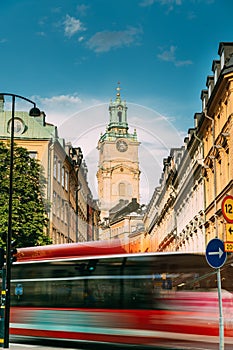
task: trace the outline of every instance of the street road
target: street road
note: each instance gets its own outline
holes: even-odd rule
[[[36,350],[62,350],[60,349],[67,350],[123,350],[136,349],[135,347],[117,346],[106,345],[100,344],[101,345],[92,344],[88,344],[90,345],[79,343],[81,344],[70,342],[54,341],[48,341],[44,342],[40,341],[36,342],[37,341],[30,342],[26,340],[24,342],[18,343],[10,342],[9,350],[25,350],[29,349]],[[148,349],[167,350],[219,350],[219,344],[213,344],[208,346],[207,348],[201,344],[198,345],[193,343],[193,347],[190,343],[189,346],[185,347],[177,342],[172,345],[172,343],[170,349],[161,347],[162,348],[154,348],[156,347],[149,348],[139,347],[139,350],[150,350]],[[224,350],[232,350],[232,346],[225,344]]]
[[[47,340],[45,341],[37,340],[39,341],[34,340],[29,341],[25,339],[19,342],[17,341],[18,342],[11,341],[10,343],[9,350],[25,350],[29,349],[36,350],[124,350],[125,347],[121,345],[119,346],[115,346],[100,344],[99,345],[93,344],[76,343],[72,342],[57,341],[51,340],[52,341]],[[140,350],[143,350],[143,348],[140,348]]]
[[[82,344],[75,344],[71,342],[58,342],[54,343],[54,341],[48,342],[49,341],[43,342],[39,341],[41,342],[36,343],[36,342],[31,343],[27,342],[23,343],[15,343],[11,342],[9,346],[9,350],[25,350],[29,349],[36,350],[86,350],[128,350],[133,348],[131,347],[126,347],[121,345],[119,346],[115,346],[99,344],[99,345],[94,344],[90,345]],[[164,348],[162,349],[154,348],[153,346],[153,350],[157,349],[158,350],[164,350]],[[143,350],[146,348],[140,347],[139,350]],[[150,350],[147,347],[146,350]],[[175,350],[173,349],[168,349],[171,350]]]
[[[54,341],[55,340],[51,341],[48,340],[44,341],[40,340],[36,341],[37,340],[31,340],[31,341],[26,339],[24,340],[15,340],[13,337],[10,342],[9,349],[12,350],[25,350],[29,349],[36,350],[59,350],[63,349],[70,350],[82,350],[88,348],[83,346],[85,345],[70,342]],[[94,350],[95,348],[93,346],[90,349]]]

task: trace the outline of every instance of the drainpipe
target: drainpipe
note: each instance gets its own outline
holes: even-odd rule
[[[205,179],[201,171],[201,178],[203,182],[203,201],[204,217],[204,221],[206,221],[205,209],[206,207],[206,198],[205,187],[206,187],[205,183]],[[202,159],[201,159],[202,161],[202,168],[204,165],[204,145],[202,139],[200,139],[197,135],[195,130],[194,135],[194,137],[200,142],[201,146],[202,155],[201,153]],[[207,244],[206,235],[204,231],[205,237],[205,248]]]
[[[214,177],[214,215],[215,221],[214,219],[215,225],[215,238],[218,238],[218,229],[217,212],[217,187],[216,170],[216,159],[214,155],[210,157],[213,161]],[[212,126],[212,147],[214,151],[215,145],[215,126],[214,119],[210,117],[205,113],[204,116],[210,120],[211,120]]]

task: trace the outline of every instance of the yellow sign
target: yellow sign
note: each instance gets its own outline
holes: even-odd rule
[[[233,252],[233,242],[224,242],[224,251],[227,252]]]
[[[233,224],[226,224],[226,242],[232,242],[233,244]]]
[[[233,223],[233,196],[229,195],[228,195],[223,199],[222,204],[222,213],[224,217],[228,223]]]

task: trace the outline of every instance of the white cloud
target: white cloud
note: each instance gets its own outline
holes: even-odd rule
[[[87,11],[89,8],[90,7],[84,4],[82,4],[77,6],[77,11],[81,14],[79,15],[85,16],[87,12]]]
[[[174,62],[175,60],[175,55],[176,47],[174,46],[170,46],[169,50],[164,50],[162,53],[157,55],[158,58],[163,61]]]
[[[159,3],[161,5],[169,6],[170,10],[174,9],[173,8],[173,5],[182,5],[182,0],[143,0],[139,5],[143,7],[151,6],[152,5],[155,3]]]
[[[81,98],[77,93],[72,95],[62,95],[45,98],[37,96],[32,96],[31,99],[37,103],[38,107],[46,112],[46,122],[51,123],[57,126],[59,137],[64,138],[66,142],[70,142],[75,146],[81,146],[88,169],[88,182],[93,194],[94,198],[97,198],[98,189],[96,176],[98,164],[98,152],[96,148],[101,133],[104,133],[109,122],[109,103],[98,101],[92,98],[88,97]],[[127,101],[129,132],[133,133],[136,128],[139,144],[139,158],[141,174],[140,188],[141,190],[141,203],[148,203],[155,189],[159,184],[159,180],[162,172],[163,162],[163,158],[168,158],[171,148],[176,147],[181,147],[183,144],[184,135],[173,126],[170,119],[153,110],[143,106],[128,102]]]
[[[51,9],[51,12],[54,13],[61,13],[62,11],[62,7],[55,7]]]
[[[83,25],[80,20],[70,16],[67,13],[64,23],[63,22],[64,26],[65,36],[71,37],[77,33],[78,32],[86,30],[83,26]]]
[[[181,6],[185,1],[183,0],[142,0],[139,4],[139,6],[143,7],[147,7],[151,6],[156,3],[160,4],[159,5],[168,7],[169,12],[170,11],[174,10],[175,6]],[[210,5],[214,3],[216,1],[214,0],[185,0],[187,1],[185,2],[189,2],[193,5],[203,3]]]
[[[140,6],[145,7],[153,5],[156,1],[157,0],[143,0],[143,1],[139,3]]]
[[[194,63],[190,60],[186,60],[180,61],[178,60],[174,62],[175,64],[175,66],[179,67],[180,66],[184,66],[191,65]]]
[[[180,66],[184,66],[193,64],[194,63],[190,60],[177,60],[175,53],[177,49],[175,46],[171,45],[169,49],[167,50],[162,51],[162,53],[158,54],[157,57],[162,61],[170,62],[174,63],[174,65],[178,67]]]
[[[46,36],[46,33],[42,31],[38,32],[35,34],[42,37],[44,37]]]
[[[138,139],[141,143],[139,149],[139,157],[141,173],[141,202],[146,203],[150,200],[151,195],[153,194],[154,188],[158,186],[160,177],[162,172],[163,159],[169,156],[170,148],[182,146],[183,140],[183,136],[171,123],[169,119],[159,114],[158,112],[136,104],[127,103],[128,109],[128,116],[129,132],[133,133],[135,128],[137,131]],[[47,113],[46,121],[57,125],[59,136],[70,142],[75,146],[81,146],[88,169],[88,182],[94,196],[96,199],[98,194],[96,177],[98,162],[98,152],[96,148],[101,133],[104,133],[109,122],[109,113],[108,111],[109,103],[104,102],[99,104],[93,105],[94,100],[80,100],[75,95],[73,101],[77,100],[77,104],[73,104],[72,112],[69,116],[67,113],[62,115],[60,110],[62,98],[59,96],[48,99],[40,99],[48,106],[53,107],[53,111]],[[59,116],[59,125],[55,122],[58,121]],[[81,109],[85,104],[86,108]]]
[[[90,38],[88,42],[87,43],[88,48],[96,52],[105,52],[109,51],[114,48],[118,48],[131,45],[132,44],[136,42],[137,42],[139,36],[142,32],[143,31],[139,28],[133,27],[129,27],[129,28],[123,31],[108,31],[98,32]]]
[[[41,98],[41,102],[45,104],[46,105],[52,105],[62,103],[60,104],[69,103],[76,104],[81,102],[81,99],[77,96],[79,95],[75,94],[73,95],[64,95],[54,96],[50,98]]]
[[[31,99],[36,102],[39,108],[45,112],[47,121],[59,127],[66,119],[71,117],[72,115],[77,113],[77,111],[81,111],[91,105],[99,104],[99,101],[93,98],[87,97],[89,98],[82,98],[76,93],[73,94],[58,95],[50,97],[32,96]]]
[[[46,16],[42,17],[41,17],[38,22],[39,26],[44,26],[48,21],[48,17]]]

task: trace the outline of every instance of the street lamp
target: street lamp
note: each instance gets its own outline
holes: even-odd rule
[[[12,99],[11,125],[10,138],[10,163],[9,186],[9,191],[8,214],[8,230],[6,246],[6,292],[5,307],[4,330],[4,348],[9,348],[9,332],[10,310],[10,293],[11,271],[11,251],[12,229],[12,210],[13,188],[13,175],[14,153],[14,132],[15,110],[15,102],[16,98],[21,99],[33,104],[33,108],[29,111],[29,115],[35,117],[40,116],[41,112],[36,106],[35,102],[32,101],[22,96],[14,94],[8,93],[0,93],[0,99],[4,101],[4,96],[10,96]]]
[[[79,176],[78,178],[80,168],[82,163],[83,158],[83,154],[81,148],[79,147],[75,148],[70,148],[69,155],[73,163],[74,168],[76,173],[77,179],[77,184],[75,201],[76,205],[76,242],[80,241],[79,240],[79,220],[78,215],[79,217],[78,208],[78,193],[81,188],[81,184],[79,184]]]
[[[79,172],[83,158],[83,154],[81,149],[82,148],[78,147],[76,149],[75,147],[76,155],[76,162],[75,166],[77,177],[78,185],[77,183],[76,196],[76,210],[77,214],[76,219],[76,242],[80,241],[79,240],[79,217],[78,206],[79,208],[78,199],[78,193],[81,188],[81,184],[79,184],[79,176],[78,178]]]

